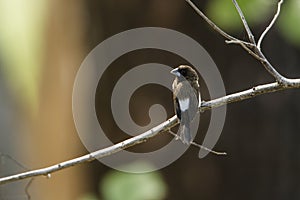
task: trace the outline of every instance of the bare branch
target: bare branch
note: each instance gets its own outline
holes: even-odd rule
[[[236,1],[237,0],[232,0],[234,5],[236,8],[238,12],[243,24],[246,31],[248,35],[249,40],[252,44],[256,44],[254,36],[251,31],[251,29],[250,29],[246,20],[243,13],[238,4]]]
[[[0,179],[0,185],[11,182],[24,179],[40,176],[45,176],[50,177],[50,174],[61,170],[67,168],[78,165],[83,163],[90,162],[96,159],[105,157],[116,153],[129,147],[145,142],[149,139],[159,134],[167,131],[178,124],[178,121],[176,115],[166,121],[148,131],[141,134],[137,136],[133,137],[109,147],[102,149],[80,157],[76,158],[57,164],[48,167],[30,171],[1,178]],[[263,85],[256,86],[251,89],[225,96],[220,98],[205,102],[202,102],[200,109],[201,112],[214,108],[222,106],[229,103],[238,102],[247,99],[252,98],[259,95],[273,92],[285,89],[292,88],[300,88],[300,79],[287,79],[288,85],[282,85],[277,82]],[[200,145],[199,148],[206,148]]]
[[[237,102],[255,97],[256,96],[268,93],[270,93],[286,89],[293,88],[300,88],[300,79],[287,79],[288,84],[284,85],[282,85],[277,82],[261,85],[256,86],[250,89],[239,92],[229,95],[213,100],[206,102],[202,102],[202,104],[200,110],[201,112],[228,104],[230,103]]]
[[[186,0],[187,3],[195,10],[197,14],[201,17],[216,31],[228,40],[226,40],[226,43],[231,44],[229,43],[238,44],[241,46],[249,53],[258,60],[261,61],[261,58],[252,51],[251,49],[255,49],[256,45],[254,44],[249,43],[245,41],[243,41],[232,36],[227,33],[220,28],[205,15],[191,0]]]
[[[0,178],[0,185],[18,180],[35,177],[38,176],[42,176],[51,177],[51,173],[59,171],[63,169],[78,165],[83,163],[90,162],[96,159],[108,156],[116,153],[131,146],[136,145],[142,143],[146,141],[150,138],[155,136],[169,129],[178,124],[177,116],[173,116],[173,117],[164,122],[148,131],[145,132],[137,136],[128,139],[109,147],[99,150],[83,156],[79,157],[57,164],[47,167],[35,170],[33,170],[22,173]]]
[[[226,40],[225,42],[228,44],[238,44],[242,46],[243,48],[243,45],[251,46],[254,49],[256,49],[256,46],[250,43],[245,42],[241,41],[237,41],[229,40],[231,41]],[[263,59],[258,55],[250,49],[248,48],[244,48],[246,51],[259,61],[262,62],[264,62],[264,59]]]
[[[260,61],[264,67],[276,80],[279,84],[288,84],[287,82],[287,78],[286,78],[279,73],[272,65],[267,59],[264,55],[262,51],[260,49],[256,48],[257,52],[256,54],[262,59]]]
[[[261,49],[261,44],[265,35],[266,35],[271,28],[273,26],[277,19],[280,13],[282,2],[283,4],[283,0],[280,0],[278,3],[277,7],[277,11],[269,25],[268,25],[264,31],[261,35],[258,41],[257,48],[260,49]]]
[[[226,43],[229,44],[237,44],[241,46],[250,54],[255,58],[261,62],[264,62],[265,60],[261,58],[261,57],[251,50],[252,49],[256,49],[256,44],[249,43],[245,41],[243,41],[232,36],[227,33],[220,28],[205,15],[191,0],[186,0],[189,5],[195,10],[197,14],[205,20],[213,29],[219,33],[224,37],[227,38]]]
[[[257,46],[254,37],[250,29],[242,11],[239,6],[236,0],[232,0],[239,14],[244,26],[247,33],[250,41],[254,46],[254,52],[252,51],[250,52],[248,51],[252,56],[259,60],[268,72],[275,78],[278,83],[282,84],[286,84],[286,78],[279,73],[271,64],[266,58],[262,52],[260,46],[264,36],[272,26],[275,22],[280,12],[280,8],[283,1],[284,0],[282,0],[278,3],[278,7],[277,12],[274,17],[272,21],[268,27],[266,29],[261,36]]]
[[[228,44],[240,44],[241,43],[245,45],[250,48],[255,48],[256,46],[256,45],[251,43],[239,40],[226,40],[224,41]]]
[[[225,152],[218,152],[210,149],[206,147],[195,142],[191,142],[191,146],[192,145],[201,149],[203,149],[213,154],[220,155],[227,155],[227,153]]]
[[[209,19],[205,15],[205,14],[196,7],[196,5],[189,0],[186,0],[191,6],[208,24],[212,26],[212,28],[218,32],[223,36],[228,39],[230,40],[225,42],[228,43],[238,44],[241,46],[250,54],[256,59],[260,61],[265,68],[276,80],[279,84],[288,84],[285,77],[280,74],[271,64],[266,58],[259,47],[256,44],[253,35],[250,29],[240,8],[235,0],[233,0],[234,5],[235,5],[242,20],[245,28],[248,34],[250,42],[252,42],[250,44],[244,41],[237,39],[234,37],[228,34],[222,30],[217,26]],[[281,3],[278,4],[281,5]]]
[[[271,23],[266,29],[264,33],[262,35],[259,40],[258,44],[257,46],[253,35],[250,29],[242,11],[239,6],[236,0],[232,0],[239,14],[244,26],[247,33],[250,41],[254,46],[255,52],[251,51],[251,52],[248,51],[251,55],[260,61],[268,72],[281,84],[285,84],[285,79],[271,64],[265,57],[260,48],[260,45],[262,40],[264,36],[275,22],[280,11],[280,7],[283,0],[281,0],[278,4],[278,9],[276,14],[273,19]]]

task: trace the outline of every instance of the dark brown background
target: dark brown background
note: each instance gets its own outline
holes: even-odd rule
[[[110,36],[129,29],[151,26],[168,28],[179,31],[195,39],[208,51],[220,70],[228,94],[250,88],[255,85],[272,82],[273,78],[266,72],[261,64],[238,46],[225,44],[224,39],[210,28],[183,0],[137,0],[117,1],[111,0],[93,1],[62,1],[56,0],[49,3],[49,14],[46,24],[46,53],[42,70],[39,98],[39,110],[37,115],[28,119],[26,109],[17,107],[12,113],[22,119],[28,130],[26,136],[21,129],[20,133],[29,144],[24,144],[25,148],[30,147],[24,162],[30,169],[50,165],[86,153],[76,133],[72,119],[71,105],[72,85],[78,68],[85,57],[93,48]],[[296,200],[300,198],[300,121],[299,90],[288,90],[258,97],[229,105],[224,130],[216,146],[216,150],[225,150],[229,155],[225,157],[209,155],[203,159],[198,159],[198,149],[192,147],[177,161],[160,171],[168,187],[167,199],[177,200],[186,199],[224,200],[283,199]],[[99,194],[99,181],[111,169],[98,162],[91,163],[57,173],[49,180],[41,178],[35,180],[29,188],[34,199],[75,199],[85,193],[91,192]],[[97,89],[96,106],[100,124],[113,133],[120,132],[112,120],[107,97],[111,94],[113,84],[123,72],[139,64],[151,62],[158,62],[172,66],[180,64],[184,61],[175,55],[157,50],[146,50],[129,53],[121,57],[112,64],[99,84],[104,86]],[[289,43],[280,35],[275,26],[266,37],[263,43],[263,48],[266,55],[279,72],[288,77],[300,77],[299,47]],[[145,86],[137,91],[130,106],[133,118],[140,124],[147,123],[148,106],[159,102],[166,107],[169,116],[173,116],[173,107],[170,92],[162,87],[154,86]],[[130,149],[134,151],[146,151],[159,148],[171,138],[167,135],[161,135],[142,145]],[[202,116],[200,129],[196,140],[201,143],[211,115],[207,112]],[[252,27],[257,39],[268,23],[263,23]],[[10,95],[3,92],[2,115],[5,108],[10,107]],[[246,39],[245,30],[230,32],[239,38]],[[123,134],[111,134],[112,140],[119,141],[127,137]],[[204,100],[210,99],[202,80]],[[199,3],[201,9],[205,10],[206,0]],[[9,124],[2,120],[2,127]],[[14,147],[19,150],[19,142]],[[101,114],[106,117],[102,122]],[[6,143],[6,139],[0,139]]]

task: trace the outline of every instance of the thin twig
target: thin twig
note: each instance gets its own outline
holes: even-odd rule
[[[245,48],[245,45],[250,47],[256,49],[256,46],[250,43],[248,43],[241,41],[237,40],[239,41],[229,40],[231,41],[226,40],[225,42],[228,44],[238,44],[242,46],[247,52],[259,61],[262,62],[266,61],[265,60],[255,53],[255,52],[248,48]]]
[[[25,192],[28,198],[28,200],[32,199],[31,198],[31,196],[29,190],[29,189],[34,179],[32,179],[34,178],[30,179],[25,188]]]
[[[186,0],[187,3],[195,10],[197,14],[201,16],[211,27],[223,36],[229,40],[232,40],[236,41],[240,40],[230,35],[224,31],[220,28],[205,15],[191,0]]]
[[[211,153],[219,156],[224,156],[228,154],[225,152],[219,152],[208,148],[195,142],[191,142],[191,146],[192,145],[201,149],[203,149]]]
[[[264,31],[261,35],[258,41],[257,48],[260,49],[261,49],[261,44],[265,35],[267,34],[272,27],[276,21],[280,13],[282,2],[283,4],[283,0],[280,0],[277,5],[277,11],[269,25],[268,25]]]
[[[225,152],[221,152],[210,149],[206,147],[195,142],[191,142],[191,146],[192,145],[201,149],[203,149],[210,153],[220,156],[223,156],[228,154]],[[170,129],[168,132],[177,139],[178,138],[179,140],[179,136],[171,131]]]
[[[256,45],[251,43],[239,40],[226,40],[224,41],[228,44],[238,44],[242,43],[246,45],[247,47],[251,48],[255,48],[256,46]]]
[[[254,36],[251,31],[251,29],[250,29],[246,20],[243,13],[238,4],[236,1],[237,0],[232,0],[235,7],[236,8],[241,19],[243,24],[248,36],[249,40],[252,44],[256,44]]]

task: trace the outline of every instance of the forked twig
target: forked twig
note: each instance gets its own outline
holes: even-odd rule
[[[223,36],[228,39],[230,40],[225,42],[230,43],[232,43],[241,45],[248,53],[261,62],[264,67],[276,80],[279,84],[284,85],[289,85],[288,81],[290,80],[280,74],[272,65],[267,59],[264,55],[260,48],[259,49],[255,42],[254,37],[242,12],[238,4],[235,0],[233,0],[233,2],[239,14],[245,28],[247,32],[251,45],[245,41],[236,38],[226,33],[205,16],[202,11],[199,10],[191,0],[186,0],[189,4],[205,21],[209,20],[208,24],[212,26],[212,28],[218,32]],[[272,20],[272,25],[275,21],[280,12],[280,7],[281,3],[279,1],[279,8],[277,12],[278,14],[273,17],[276,19]],[[265,31],[264,36],[268,31],[270,28]]]
[[[260,49],[261,49],[261,44],[265,35],[266,35],[271,28],[273,26],[277,19],[279,15],[281,10],[281,6],[284,0],[280,0],[277,5],[277,11],[269,25],[268,25],[261,35],[258,41],[257,48]]]

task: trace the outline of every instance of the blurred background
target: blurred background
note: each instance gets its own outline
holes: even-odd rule
[[[193,38],[207,50],[216,63],[221,73],[228,94],[247,89],[253,86],[274,81],[261,64],[236,45],[226,45],[223,38],[209,27],[188,5],[184,0],[130,0],[124,1],[106,0],[98,1],[20,0],[0,0],[0,175],[3,176],[27,170],[48,166],[87,153],[76,132],[72,116],[72,88],[76,73],[81,63],[91,50],[104,40],[113,35],[129,29],[151,26],[168,28],[179,31]],[[198,149],[192,147],[179,159],[168,167],[152,173],[142,174],[129,174],[116,171],[109,168],[97,161],[57,172],[48,179],[44,177],[35,178],[28,187],[29,180],[0,186],[0,199],[28,199],[28,193],[32,199],[91,200],[154,200],[170,199],[174,200],[187,199],[223,200],[282,199],[300,199],[300,90],[294,89],[265,95],[229,105],[224,129],[215,149],[227,151],[228,157],[219,157],[211,154],[203,159],[198,159]],[[263,49],[265,54],[280,73],[291,78],[300,77],[300,2],[296,0],[284,1],[279,19],[263,41]],[[185,61],[170,53],[152,49],[132,52],[122,56],[113,63],[101,79],[96,96],[96,108],[99,121],[113,141],[117,142],[129,137],[116,126],[112,117],[109,98],[114,85],[121,74],[140,64],[156,62],[175,67]],[[172,94],[165,88],[151,85],[140,88],[133,96],[130,111],[134,120],[140,124],[148,124],[148,107],[155,103],[162,104],[166,109],[169,117],[173,115]],[[213,21],[229,33],[242,39],[248,39],[231,1],[222,0],[196,1],[196,3]],[[257,39],[273,17],[277,7],[277,0],[239,0],[240,5]],[[167,134],[163,134],[141,145],[128,150],[136,152],[148,152],[159,148],[170,141],[171,137]],[[210,120],[209,111],[201,115],[200,128],[195,141],[201,143]],[[148,167],[148,163],[133,163],[128,167]],[[209,99],[204,82],[202,81],[204,101]]]

